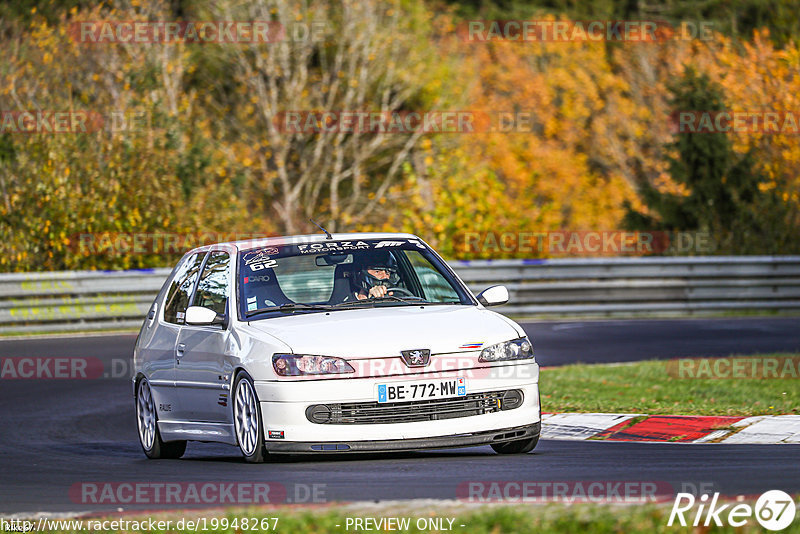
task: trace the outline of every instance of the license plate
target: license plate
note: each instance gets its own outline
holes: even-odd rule
[[[466,383],[463,377],[448,379],[436,379],[421,381],[397,382],[385,384],[378,384],[377,389],[378,403],[397,402],[466,396]]]

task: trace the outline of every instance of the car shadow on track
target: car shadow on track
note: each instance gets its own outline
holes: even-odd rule
[[[489,458],[493,457],[502,458],[506,456],[497,454],[487,447],[483,448],[440,449],[425,451],[410,451],[379,453],[354,453],[310,454],[270,454],[267,458],[265,465],[275,464],[328,463],[382,461],[440,459]],[[230,455],[210,455],[199,446],[182,458],[182,461],[207,462],[245,463],[243,457],[234,452]],[[527,454],[536,455],[540,454],[535,451]]]

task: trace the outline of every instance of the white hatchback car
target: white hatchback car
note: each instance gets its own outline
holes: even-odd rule
[[[485,307],[506,303],[509,294],[504,286],[493,286],[475,297],[446,262],[421,239],[411,234],[369,234],[365,233],[284,237],[209,245],[190,251],[177,264],[152,305],[135,344],[133,385],[140,442],[149,458],[180,458],[188,440],[236,444],[248,461],[263,462],[268,453],[342,453],[490,445],[499,453],[525,453],[535,448],[540,432],[539,370],[527,335],[517,323]]]

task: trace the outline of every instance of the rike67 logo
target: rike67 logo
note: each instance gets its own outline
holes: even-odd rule
[[[677,493],[668,521],[668,526],[672,526],[677,519],[677,524],[684,526],[690,525],[695,527],[702,526],[708,527],[712,524],[721,527],[727,524],[734,527],[741,527],[747,524],[754,518],[764,529],[772,531],[779,531],[788,527],[795,518],[796,506],[791,496],[780,490],[771,490],[762,494],[757,500],[754,506],[746,503],[734,503],[718,504],[719,493],[714,493],[710,500],[708,494],[704,494],[697,498],[689,493]]]

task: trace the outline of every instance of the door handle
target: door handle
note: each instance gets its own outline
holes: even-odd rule
[[[179,359],[184,355],[186,345],[184,344],[186,343],[179,343],[176,348],[176,358]]]

